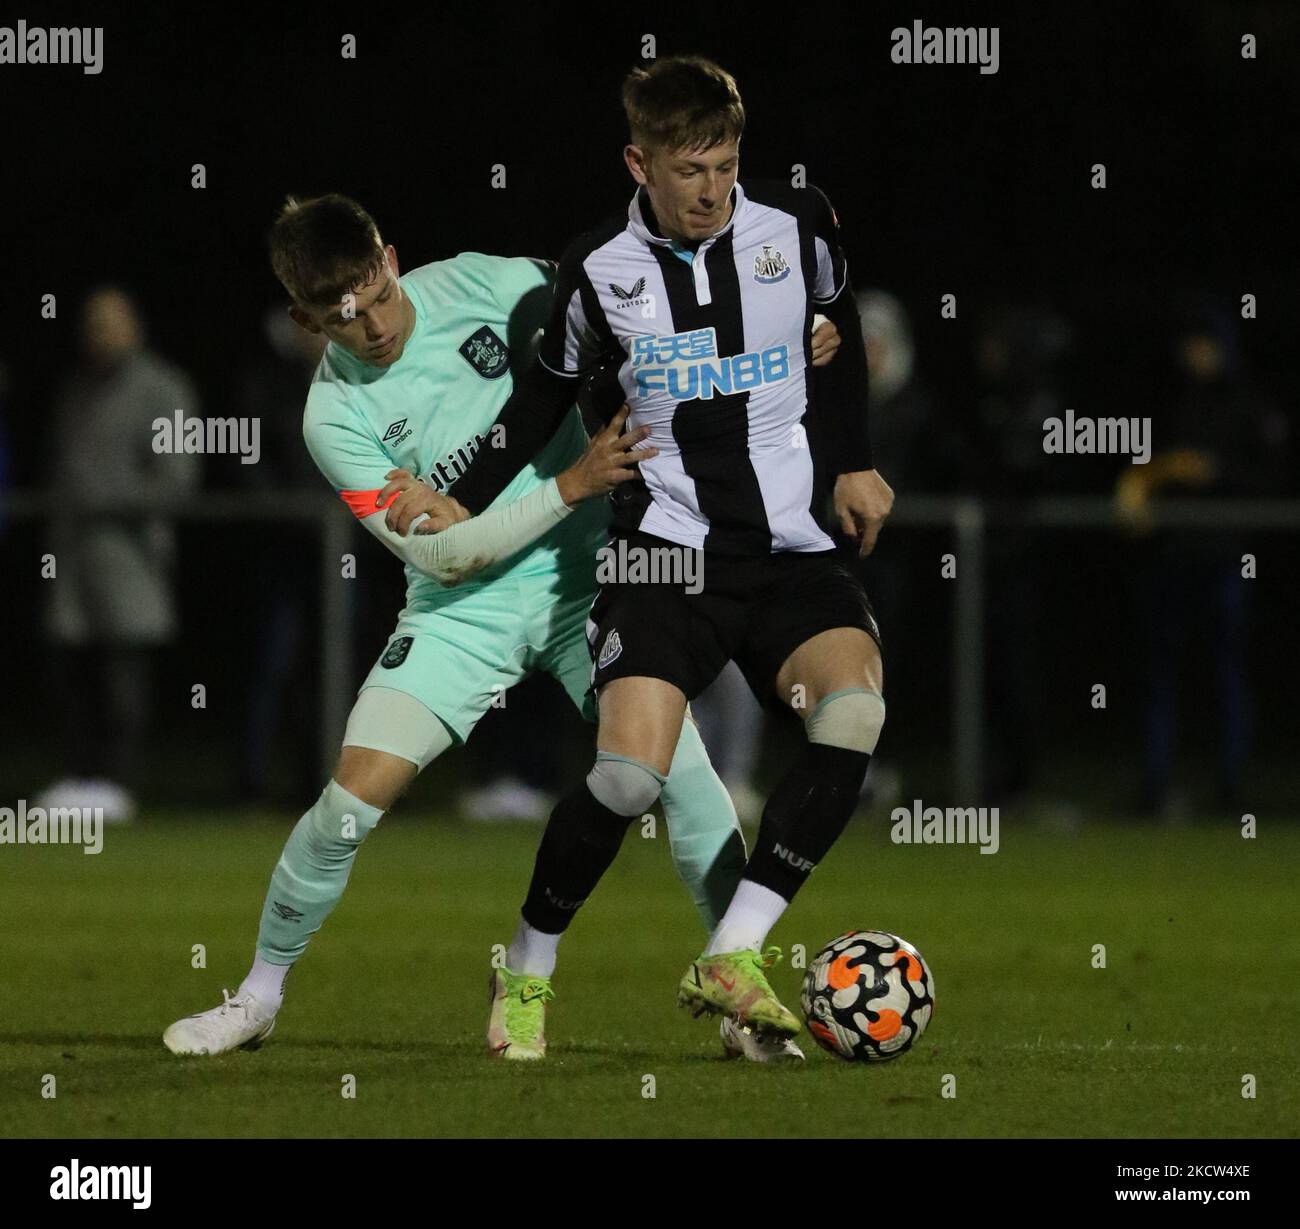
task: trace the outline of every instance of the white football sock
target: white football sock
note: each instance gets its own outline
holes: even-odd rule
[[[739,951],[745,948],[760,950],[770,931],[790,903],[771,889],[747,879],[742,879],[722,919],[710,938],[704,954],[708,955]]]
[[[550,978],[556,966],[559,942],[563,935],[541,932],[530,925],[521,917],[517,931],[507,953],[506,964],[511,973]]]
[[[293,965],[274,964],[265,960],[259,955],[255,955],[253,966],[249,973],[239,987],[238,994],[250,993],[262,1003],[277,1010],[282,1006],[284,995],[284,984]]]

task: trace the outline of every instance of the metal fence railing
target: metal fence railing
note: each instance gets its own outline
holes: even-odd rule
[[[900,496],[889,522],[889,528],[924,527],[951,530],[958,564],[955,580],[952,652],[952,773],[955,796],[972,799],[981,797],[984,777],[983,702],[985,663],[985,544],[1000,522],[1023,527],[1070,529],[1115,529],[1120,527],[1111,500],[1099,497],[1054,497],[1013,504],[989,504],[973,497]],[[96,516],[120,519],[147,514],[189,523],[315,524],[318,531],[319,571],[321,581],[320,650],[321,717],[318,743],[323,776],[332,770],[355,688],[347,592],[341,577],[341,560],[351,544],[352,520],[326,495],[215,492],[168,504],[122,500],[109,507],[80,509]],[[1152,527],[1176,529],[1227,529],[1300,532],[1300,500],[1210,499],[1165,499],[1153,507]],[[44,494],[20,491],[0,498],[0,519],[17,522],[48,520],[54,515]],[[58,515],[78,510],[61,505]]]
[[[216,492],[168,503],[123,499],[108,507],[83,509],[97,517],[123,519],[143,515],[162,515],[177,522],[207,524],[315,524],[318,534],[320,593],[320,724],[317,743],[323,780],[333,771],[357,681],[352,678],[352,645],[348,612],[348,595],[341,578],[341,562],[351,543],[352,519],[342,511],[337,500],[326,495],[303,492],[285,494]],[[11,521],[45,521],[53,518],[47,495],[21,491],[0,498],[0,518]],[[77,511],[61,505],[58,516]]]

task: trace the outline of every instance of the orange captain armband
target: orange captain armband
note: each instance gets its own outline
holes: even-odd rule
[[[358,519],[363,519],[389,506],[397,497],[400,492],[395,492],[387,502],[381,505],[377,503],[382,487],[366,491],[348,491],[342,490],[338,492],[340,498]]]

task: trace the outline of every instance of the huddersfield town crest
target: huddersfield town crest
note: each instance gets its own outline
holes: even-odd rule
[[[598,668],[603,669],[612,663],[622,652],[621,639],[616,629],[611,629],[605,640],[598,659]]]
[[[763,244],[759,255],[754,260],[754,281],[764,284],[770,284],[782,281],[790,273],[790,267],[783,255],[774,245]]]
[[[380,663],[382,667],[391,669],[400,666],[406,659],[413,642],[413,636],[406,635],[398,638],[391,642],[383,656]]]
[[[459,352],[470,364],[480,376],[489,379],[499,378],[508,369],[509,359],[507,347],[489,326],[483,326],[468,338],[459,348]]]

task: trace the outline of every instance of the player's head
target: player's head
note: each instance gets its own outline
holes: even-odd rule
[[[83,353],[93,367],[111,369],[143,345],[144,331],[139,313],[130,295],[119,287],[103,286],[92,291],[84,301],[81,314],[81,341]]]
[[[396,250],[384,245],[374,220],[356,201],[334,193],[302,201],[289,196],[272,226],[269,241],[273,271],[293,301],[289,315],[308,332],[321,333],[365,363],[381,368],[390,366],[400,358],[414,326],[414,310],[401,288]]]
[[[744,130],[745,112],[734,78],[721,67],[699,56],[680,56],[657,60],[651,67],[634,69],[623,82],[622,99],[630,130],[630,142],[624,149],[625,162],[637,183],[644,185],[663,235],[678,240],[705,239],[725,225],[729,216],[729,198],[737,177],[739,143]]]

